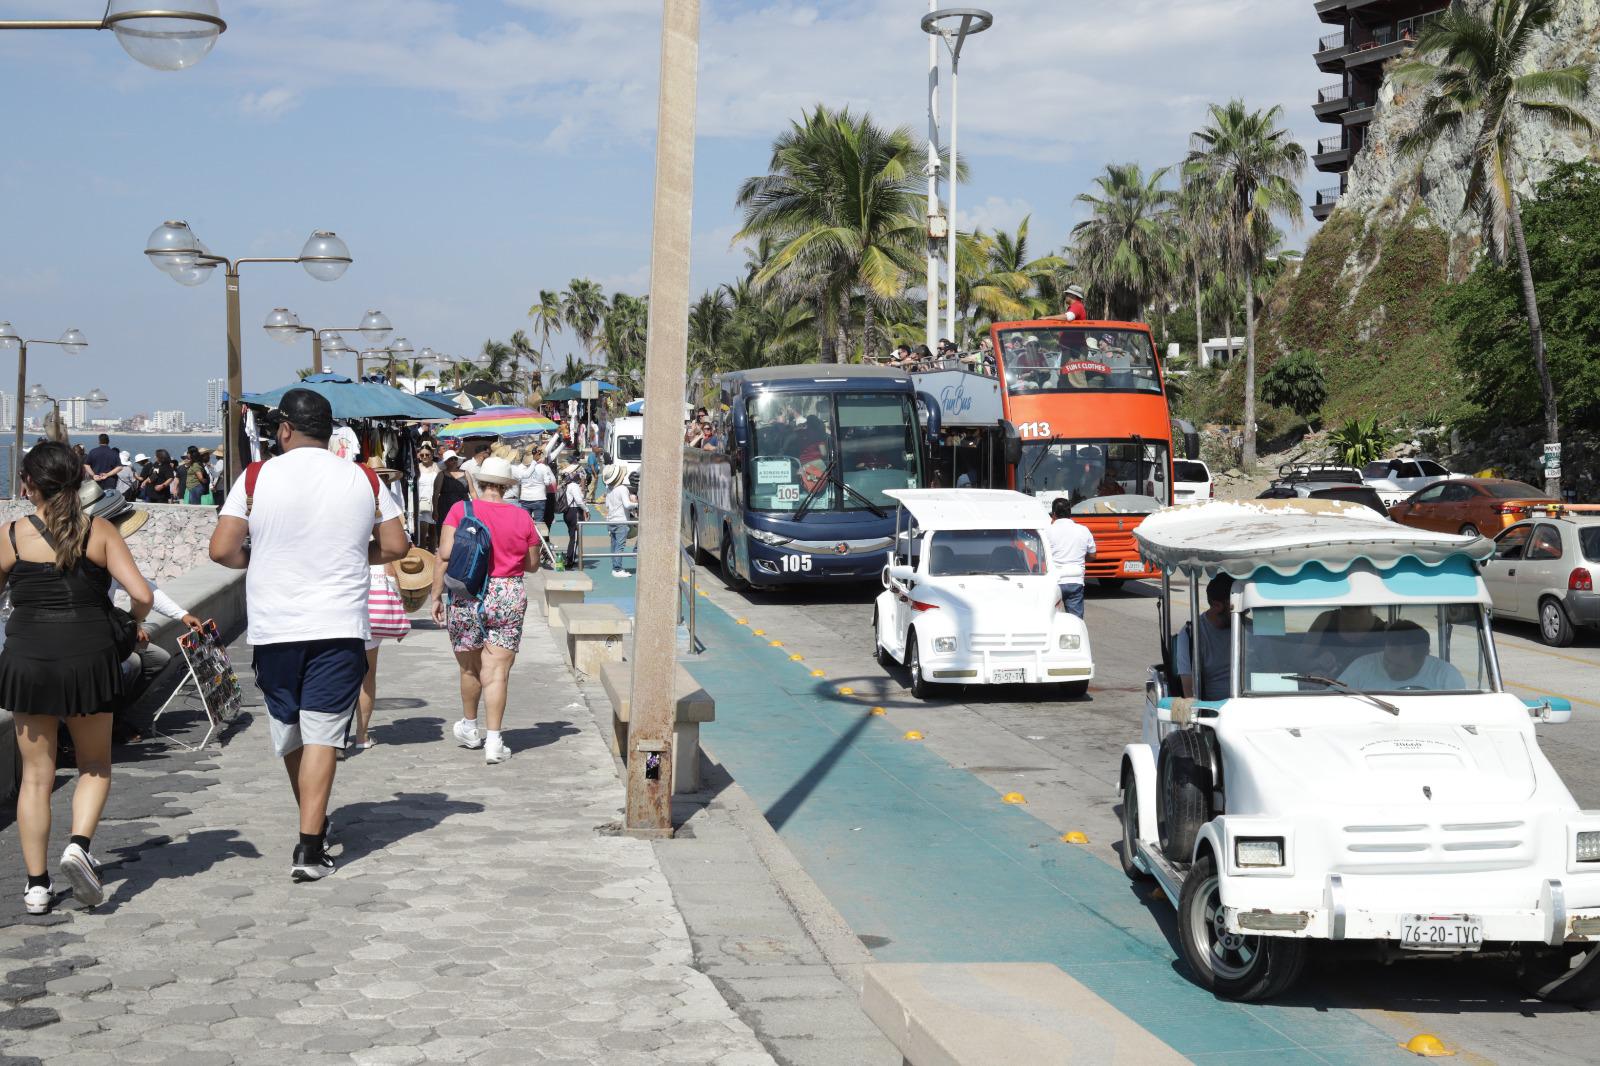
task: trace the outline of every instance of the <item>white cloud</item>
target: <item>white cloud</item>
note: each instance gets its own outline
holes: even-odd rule
[[[1034,209],[1030,202],[1021,198],[1008,198],[989,196],[978,207],[971,208],[961,205],[958,198],[957,220],[959,230],[970,231],[976,227],[992,233],[998,230],[1014,231],[1024,219],[1033,214]]]
[[[240,109],[247,116],[271,120],[280,118],[299,104],[301,97],[299,92],[286,86],[281,86],[256,93],[248,93],[240,100]]]
[[[622,292],[632,295],[643,295],[648,291],[650,272],[649,264],[645,263],[628,272],[608,275],[595,279],[607,294]]]

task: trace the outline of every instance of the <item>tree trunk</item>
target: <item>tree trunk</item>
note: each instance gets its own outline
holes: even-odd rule
[[[867,299],[864,305],[863,342],[863,361],[869,361],[873,352],[874,336],[876,329],[876,322],[874,310],[871,300]]]
[[[1520,206],[1514,190],[1511,194],[1509,217],[1519,262],[1525,308],[1529,324],[1532,352],[1541,388],[1544,412],[1546,444],[1560,444],[1559,418],[1555,392],[1548,366],[1538,302],[1520,212]],[[1560,499],[1561,478],[1545,476],[1546,495]]]
[[[1196,345],[1195,365],[1198,369],[1203,365],[1204,341],[1204,333],[1202,313],[1201,279],[1198,260],[1193,265],[1194,299],[1195,324],[1196,328]]]
[[[1253,271],[1247,270],[1245,274],[1246,366],[1244,405],[1244,430],[1242,464],[1247,471],[1254,466],[1256,461],[1255,391],[1256,379],[1256,318],[1254,304],[1254,286]]]
[[[851,303],[850,292],[848,288],[840,294],[837,322],[836,320],[838,351],[837,362],[843,364],[851,362],[851,348],[849,342],[849,329],[851,314]]]
[[[830,303],[825,297],[819,296],[814,301],[819,339],[819,362],[826,364],[838,363],[839,359],[833,337],[833,329],[832,316],[829,312]]]

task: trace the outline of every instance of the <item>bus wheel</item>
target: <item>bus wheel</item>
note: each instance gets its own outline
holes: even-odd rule
[[[741,591],[747,587],[746,583],[737,575],[736,562],[732,540],[728,530],[724,529],[721,543],[720,558],[720,570],[722,578],[729,588],[736,591]]]

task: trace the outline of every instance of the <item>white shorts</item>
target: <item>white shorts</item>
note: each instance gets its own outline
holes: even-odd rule
[[[271,738],[275,754],[281,758],[307,745],[322,746],[343,749],[347,744],[354,713],[354,706],[342,713],[315,711],[302,711],[298,723],[285,723],[269,715]]]

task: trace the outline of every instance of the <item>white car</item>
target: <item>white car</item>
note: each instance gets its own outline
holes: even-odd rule
[[[1225,685],[1205,700],[1178,698],[1167,666],[1152,667],[1139,742],[1126,746],[1122,760],[1123,868],[1134,879],[1154,878],[1177,907],[1180,949],[1200,984],[1226,998],[1255,1001],[1281,994],[1297,979],[1315,940],[1365,942],[1379,957],[1485,955],[1513,961],[1530,992],[1548,999],[1581,1002],[1600,994],[1600,811],[1582,811],[1539,746],[1535,723],[1567,722],[1572,708],[1565,699],[1523,700],[1503,690],[1489,622],[1489,595],[1475,565],[1492,551],[1489,541],[1395,525],[1366,509],[1329,501],[1295,500],[1168,509],[1147,519],[1134,534],[1147,561],[1162,569],[1164,633],[1173,634],[1171,585],[1189,584],[1189,603],[1204,603],[1202,584],[1221,572],[1234,579],[1220,630],[1191,649],[1203,678],[1207,649],[1222,649]],[[1192,626],[1216,625],[1196,614]]]
[[[1214,497],[1213,476],[1207,464],[1197,459],[1174,459],[1173,503],[1190,503],[1210,500]]]
[[[1060,684],[1073,697],[1084,695],[1094,671],[1088,632],[1084,620],[1062,609],[1059,577],[1052,573],[1045,530],[1051,522],[1039,499],[1008,490],[950,489],[904,489],[885,492],[898,503],[895,545],[874,608],[875,649],[880,665],[903,664],[910,673],[912,695],[920,699],[934,697],[940,686],[956,684]]]
[[[1434,460],[1420,458],[1383,460],[1368,463],[1361,471],[1362,483],[1376,490],[1385,505],[1390,505],[1440,481],[1459,479],[1469,475],[1453,473]]]

